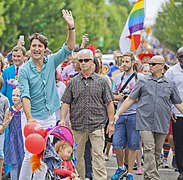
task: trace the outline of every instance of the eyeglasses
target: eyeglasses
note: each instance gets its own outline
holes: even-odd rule
[[[78,59],[79,63],[85,62],[86,63],[90,61],[91,60],[93,59],[79,59],[79,61]]]
[[[163,64],[161,63],[149,63],[149,66],[154,66],[158,64]]]

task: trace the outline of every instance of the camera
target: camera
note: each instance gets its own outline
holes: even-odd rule
[[[130,92],[131,91],[124,91],[122,92],[124,96],[124,100],[129,96]]]

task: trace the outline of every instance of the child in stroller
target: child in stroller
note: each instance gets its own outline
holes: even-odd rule
[[[47,134],[45,138],[46,143],[46,147],[44,151],[44,152],[39,155],[34,155],[40,157],[47,165],[48,169],[46,177],[46,180],[48,179],[55,180],[61,179],[62,180],[80,180],[73,162],[74,160],[74,152],[73,154],[74,146],[74,140],[73,135],[69,128],[68,128],[64,126],[57,125],[57,126],[47,132]],[[32,159],[32,168],[33,172],[40,168],[36,162],[36,159],[34,162],[34,156]],[[54,136],[54,142],[56,143],[51,143],[51,135]]]
[[[56,169],[53,169],[53,172],[61,177],[67,177],[66,179],[70,180],[71,179],[76,180],[80,179],[77,176],[77,174],[73,165],[72,160],[71,162],[70,158],[73,152],[73,148],[71,144],[65,141],[57,141],[57,143],[55,145],[55,149],[57,153],[61,159],[62,160],[61,167]]]

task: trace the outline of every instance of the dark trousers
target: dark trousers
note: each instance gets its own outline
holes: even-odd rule
[[[183,171],[183,117],[177,117],[177,119],[176,123],[172,123],[173,133],[174,142],[175,146],[175,152],[176,156],[174,157],[176,157],[177,167],[180,173],[181,172]]]
[[[92,165],[91,160],[92,162],[91,151],[91,143],[89,139],[88,139],[85,146],[85,152],[84,156],[85,162],[85,177],[91,179],[92,179]]]

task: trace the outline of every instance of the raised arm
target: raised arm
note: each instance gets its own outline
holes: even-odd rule
[[[68,26],[68,35],[66,43],[67,48],[70,50],[74,49],[75,43],[75,35],[76,37],[75,33],[74,18],[73,20],[72,12],[64,9],[62,11],[62,15]]]

